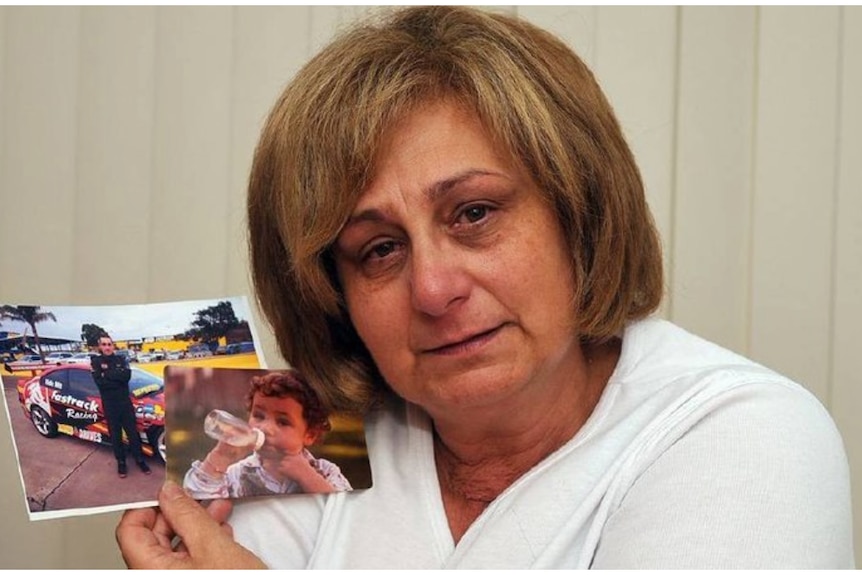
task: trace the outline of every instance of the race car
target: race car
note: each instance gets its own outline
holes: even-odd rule
[[[102,405],[102,400],[89,365],[69,364],[47,369],[39,375],[28,380],[21,380],[17,386],[19,402],[26,416],[30,419],[38,433],[49,438],[64,434],[99,443],[110,445],[113,440],[109,432]],[[143,449],[146,454],[165,462],[165,411],[164,384],[162,379],[143,370],[133,368],[129,386]]]

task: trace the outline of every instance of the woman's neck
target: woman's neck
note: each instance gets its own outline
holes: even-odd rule
[[[616,365],[620,349],[619,339],[585,350],[580,361],[568,369],[567,377],[528,389],[525,394],[489,408],[468,413],[451,413],[434,418],[434,433],[435,460],[443,500],[453,537],[457,542],[466,530],[490,503],[521,476],[574,437],[592,413]]]

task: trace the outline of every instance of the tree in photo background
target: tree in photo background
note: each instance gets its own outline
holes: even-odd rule
[[[38,353],[44,362],[44,357],[37,328],[37,324],[50,320],[56,322],[56,318],[52,312],[43,312],[40,306],[21,306],[3,305],[0,309],[0,319],[7,319],[28,324],[32,330],[35,343]]]
[[[250,334],[248,323],[237,318],[232,305],[230,301],[221,301],[214,305],[195,312],[195,318],[191,325],[192,327],[183,334],[181,338],[202,342],[211,347],[218,345],[219,338],[230,339],[228,335],[239,331]]]
[[[99,337],[107,334],[107,331],[99,325],[87,323],[82,325],[81,332],[81,339],[86,342],[86,345],[91,348],[94,348],[98,346]]]

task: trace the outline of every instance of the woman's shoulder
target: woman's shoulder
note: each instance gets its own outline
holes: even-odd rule
[[[840,462],[845,460],[843,445],[836,426],[823,404],[805,387],[766,367],[687,332],[681,328],[663,320],[652,319],[630,325],[624,335],[620,362],[597,409],[596,419],[609,435],[625,437],[624,444],[640,443],[652,445],[651,452],[681,440],[695,443],[706,452],[735,437],[762,456],[789,453],[804,446],[827,451]],[[710,429],[709,433],[692,433],[698,429]]]
[[[853,566],[850,510],[849,467],[840,434],[825,408],[812,394],[787,379],[753,378],[717,371],[717,379],[687,396],[683,391],[637,431],[627,449],[622,450],[607,522],[594,565],[605,568],[658,567],[710,567],[833,568]]]
[[[655,317],[651,317],[628,324],[622,335],[622,348],[620,360],[616,374],[624,376],[636,371],[639,378],[657,373],[665,377],[670,373],[683,373],[710,370],[717,368],[752,370],[768,372],[767,368],[738,353],[698,336],[671,322]]]
[[[601,433],[592,434],[604,448],[616,446],[606,522],[594,565],[613,568],[632,567],[846,566],[853,563],[849,508],[849,470],[842,440],[833,419],[818,399],[801,385],[765,367],[658,319],[630,326],[623,338],[629,354],[609,387]]]
[[[634,399],[665,396],[669,399],[679,396],[692,400],[705,400],[709,397],[731,391],[742,386],[753,386],[759,393],[769,395],[776,394],[793,396],[800,402],[819,406],[818,400],[800,384],[769,368],[726,348],[695,335],[672,323],[658,318],[651,318],[629,324],[623,335],[622,349],[618,365],[611,378],[611,384],[620,388]]]

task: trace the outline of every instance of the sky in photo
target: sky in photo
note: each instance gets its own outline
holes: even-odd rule
[[[40,336],[80,340],[82,325],[86,323],[96,324],[102,327],[116,340],[122,340],[161,336],[170,336],[184,332],[189,329],[197,311],[215,305],[221,301],[230,301],[237,318],[252,323],[252,319],[246,296],[214,299],[132,305],[93,306],[42,306],[40,311],[53,313],[56,318],[56,323],[50,320],[36,324]],[[27,324],[4,319],[0,321],[0,331],[23,333],[26,328],[28,335],[32,335],[32,331]],[[7,305],[17,305],[9,301]]]

